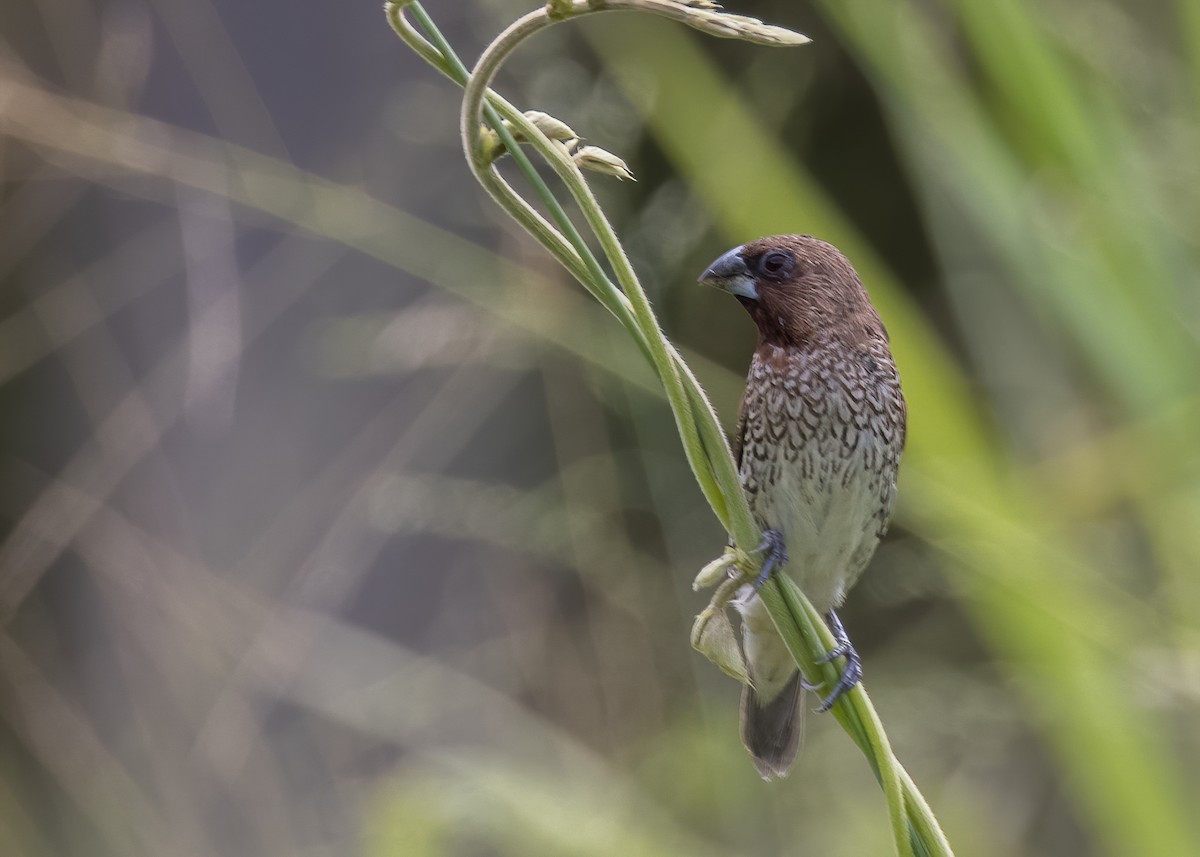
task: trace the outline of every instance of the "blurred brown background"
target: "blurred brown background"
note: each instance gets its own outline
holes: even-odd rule
[[[761,783],[737,741],[737,688],[687,646],[691,620],[707,601],[689,583],[725,540],[694,484],[655,381],[622,329],[507,221],[470,179],[457,142],[458,93],[390,32],[377,3],[240,3],[229,0],[7,0],[0,11],[0,854],[15,855],[889,854],[885,804],[864,762],[831,718],[812,716],[798,769],[784,783]],[[693,281],[726,248],[769,232],[808,232],[835,241],[858,266],[894,338],[913,418],[896,524],[843,613],[891,740],[962,855],[1182,855],[1199,853],[1200,669],[1200,288],[1200,10],[1194,2],[746,2],[735,8],[807,32],[814,44],[784,51],[713,39],[645,16],[608,15],[558,28],[524,47],[497,82],[517,105],[548,111],[631,164],[637,184],[593,179],[661,316],[730,424],[754,338],[736,303]],[[463,0],[427,8],[466,59],[532,3]]]

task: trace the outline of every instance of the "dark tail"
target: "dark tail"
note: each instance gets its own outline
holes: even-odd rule
[[[751,686],[743,686],[741,706],[741,732],[743,743],[751,755],[760,774],[766,780],[786,776],[798,752],[803,731],[803,709],[801,703],[803,692],[800,682],[800,673],[796,672],[776,697],[763,704]]]

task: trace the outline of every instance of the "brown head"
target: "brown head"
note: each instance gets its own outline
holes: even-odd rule
[[[748,311],[758,328],[761,341],[780,346],[804,346],[836,341],[848,344],[887,336],[856,271],[844,255],[831,244],[806,235],[779,235],[760,239],[735,248],[722,255],[701,275],[699,282],[720,288],[733,294]]]

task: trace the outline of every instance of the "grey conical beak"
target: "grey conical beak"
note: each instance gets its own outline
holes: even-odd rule
[[[727,252],[714,261],[701,275],[698,281],[702,284],[717,287],[734,295],[756,301],[758,296],[755,280],[741,255],[741,245]]]

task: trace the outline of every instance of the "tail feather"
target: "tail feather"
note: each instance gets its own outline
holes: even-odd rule
[[[767,780],[786,776],[798,752],[803,732],[803,691],[799,672],[794,672],[791,678],[778,694],[764,703],[759,698],[754,689],[748,684],[743,687],[741,702],[741,732],[743,743],[751,755],[761,776]]]

